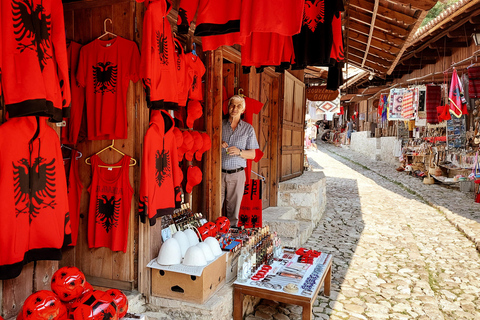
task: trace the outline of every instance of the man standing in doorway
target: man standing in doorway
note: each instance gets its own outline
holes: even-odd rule
[[[243,195],[246,177],[244,170],[247,164],[246,159],[255,159],[255,149],[259,148],[254,129],[251,125],[241,120],[243,114],[245,110],[245,99],[239,95],[235,95],[230,98],[228,105],[228,115],[222,123],[222,195],[221,193],[222,207],[225,202],[226,216],[230,221],[232,226],[237,226],[238,216]]]
[[[347,123],[347,145],[350,145],[351,141],[351,135],[353,131],[354,127],[354,125],[352,119],[349,119]]]

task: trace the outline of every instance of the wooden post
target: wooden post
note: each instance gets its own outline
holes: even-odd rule
[[[212,142],[212,146],[210,150],[206,155],[206,160],[204,166],[205,200],[205,212],[210,221],[213,221],[221,215],[221,147],[220,149],[222,134],[222,105],[223,99],[222,95],[223,89],[223,56],[222,49],[207,52],[207,92],[206,123],[206,132],[211,138]]]

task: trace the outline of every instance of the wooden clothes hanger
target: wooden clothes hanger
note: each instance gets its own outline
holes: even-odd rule
[[[107,20],[108,22],[109,20],[112,25],[112,31],[113,29],[113,23],[112,19],[108,18],[107,17],[104,21],[104,33],[96,39],[99,39],[107,35],[110,35],[114,37],[117,37],[117,35],[112,32],[107,31],[106,24],[107,24]]]
[[[104,148],[96,153],[95,155],[97,155],[109,149],[110,149],[119,153],[123,156],[125,156],[125,153],[114,147],[114,140],[112,140],[112,144]],[[110,168],[121,168],[121,166],[107,165],[98,165],[99,167]],[[137,163],[136,159],[132,157],[130,159],[131,163],[128,165],[131,167],[136,165]],[[85,159],[85,162],[87,165],[91,165],[90,157],[89,157]]]

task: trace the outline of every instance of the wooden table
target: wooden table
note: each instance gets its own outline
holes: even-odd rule
[[[243,317],[243,304],[244,296],[247,295],[289,304],[299,305],[303,307],[302,320],[312,320],[312,310],[313,304],[323,284],[324,284],[324,293],[326,296],[330,296],[332,265],[332,257],[330,257],[326,265],[326,268],[312,296],[311,297],[292,294],[282,291],[283,292],[257,287],[253,287],[234,282],[234,307],[233,320],[241,320]],[[300,287],[299,290],[303,290]]]

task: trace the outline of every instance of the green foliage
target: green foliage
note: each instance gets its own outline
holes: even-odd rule
[[[448,1],[437,2],[433,8],[429,10],[425,18],[422,22],[420,26],[421,27],[425,26],[427,24],[438,16],[446,9],[455,3],[459,1],[460,0],[446,0]]]

